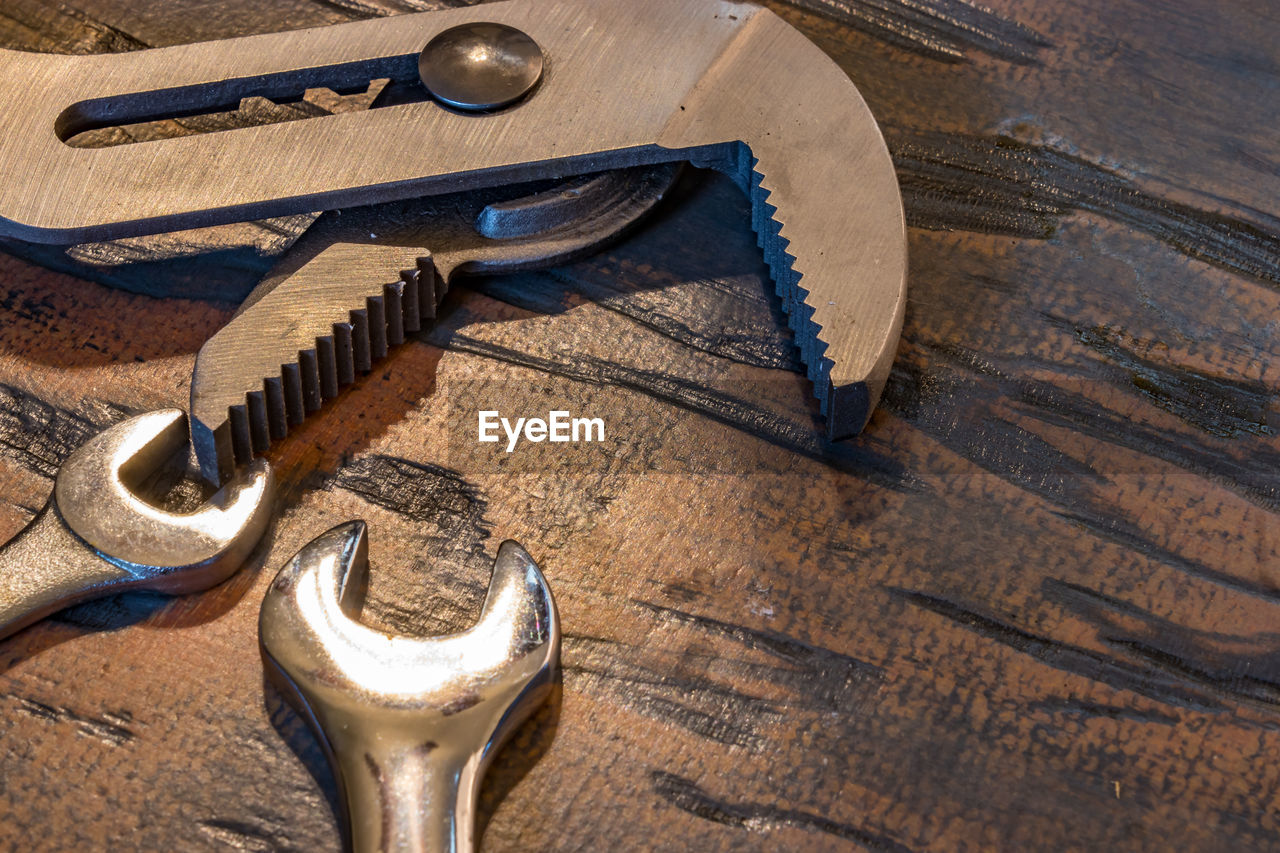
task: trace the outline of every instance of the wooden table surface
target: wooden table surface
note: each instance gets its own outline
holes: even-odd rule
[[[290,554],[327,527],[358,516],[372,524],[373,582],[365,619],[403,633],[462,629],[475,617],[498,542],[519,539],[546,569],[564,617],[563,684],[498,759],[483,792],[483,850],[660,850],[1261,849],[1280,846],[1280,235],[1280,8],[1267,0],[984,0],[801,0],[769,3],[844,66],[880,119],[897,162],[910,224],[911,276],[906,328],[886,399],[862,438],[830,447],[749,228],[746,202],[723,178],[699,175],[642,231],[591,261],[458,288],[437,327],[402,348],[271,454],[282,485],[278,520],[247,568],[214,591],[180,598],[129,594],[74,608],[0,643],[0,849],[338,850],[333,780],[311,735],[263,678],[255,625],[264,587]],[[302,222],[235,234],[239,249],[127,267],[89,267],[62,251],[9,243],[0,267],[0,537],[17,532],[46,501],[58,463],[93,432],[128,413],[184,403],[195,353]],[[461,4],[406,0],[4,0],[0,44],[33,51],[110,52]],[[533,416],[557,407],[606,418],[607,442],[568,449],[525,446],[510,455],[474,440],[480,408]]]

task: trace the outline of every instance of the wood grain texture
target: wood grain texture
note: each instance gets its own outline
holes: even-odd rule
[[[280,565],[311,537],[351,517],[371,522],[373,573],[366,619],[405,633],[454,631],[476,616],[498,540],[518,538],[542,564],[557,594],[566,633],[558,694],[500,756],[483,793],[484,849],[1244,850],[1280,847],[1280,438],[1280,180],[1278,10],[1264,0],[1087,0],[1074,4],[1004,0],[802,0],[770,3],[845,66],[884,125],[908,205],[912,267],[906,331],[883,407],[858,441],[828,445],[748,225],[746,201],[724,179],[697,174],[643,231],[593,259],[544,273],[478,280],[453,292],[437,326],[401,349],[272,454],[282,485],[280,520],[246,570],[210,593],[174,599],[130,594],[71,609],[0,644],[0,849],[338,850],[332,779],[309,733],[262,678],[255,626],[263,589]],[[195,351],[234,311],[234,302],[140,296],[0,256],[0,536],[16,532],[46,500],[57,464],[94,430],[130,412],[184,401]],[[455,5],[417,0],[14,1],[0,15],[0,43],[33,50],[119,50]],[[609,441],[560,453],[528,445],[509,455],[473,440],[479,408],[529,416],[559,407],[606,417]],[[246,256],[212,255],[131,275],[191,297],[190,281],[244,281]]]

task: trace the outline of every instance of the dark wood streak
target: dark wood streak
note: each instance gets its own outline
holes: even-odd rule
[[[1081,512],[1086,507],[1092,510],[1092,517],[1111,518],[1113,508],[1100,504],[1094,496],[1095,489],[1110,482],[1109,474],[1081,461],[1031,430],[1000,415],[995,407],[1002,396],[993,384],[970,378],[949,377],[944,381],[946,405],[939,405],[940,399],[920,395],[917,389],[932,384],[907,363],[900,363],[894,370],[884,402],[886,407],[903,417],[909,418],[914,426],[947,446],[973,464],[999,477],[1014,486],[1057,505]],[[981,430],[960,428],[961,424],[981,424]]]
[[[674,724],[708,740],[765,755],[771,746],[770,730],[797,712],[844,716],[868,705],[884,680],[882,670],[863,661],[783,635],[728,622],[645,601],[632,602],[648,618],[657,618],[660,631],[692,630],[697,640],[688,642],[683,651],[674,655],[666,642],[653,651],[651,642],[640,646],[614,639],[566,634],[563,658],[568,683],[581,689],[605,690],[624,706],[659,721]],[[783,691],[786,698],[770,698],[734,687],[716,667],[728,660],[737,681]]]
[[[828,711],[848,710],[849,689],[862,686],[872,689],[885,677],[881,668],[850,656],[812,645],[791,637],[727,622],[644,601],[634,603],[667,623],[691,626],[703,632],[732,640],[750,650],[763,652],[782,663],[759,674],[758,679],[786,687],[803,696],[805,707]]]
[[[1106,645],[1146,662],[1153,667],[1202,687],[1211,693],[1254,705],[1272,714],[1280,710],[1280,633],[1226,634],[1193,630],[1151,613],[1133,604],[1077,584],[1047,578],[1041,586],[1047,596],[1096,625],[1100,637]]]
[[[1156,406],[1211,434],[1225,438],[1238,438],[1245,434],[1272,436],[1277,431],[1269,422],[1278,399],[1275,390],[1263,382],[1239,380],[1210,375],[1187,365],[1168,365],[1140,355],[1125,347],[1104,327],[1085,328],[1072,326],[1077,339],[1129,374],[1131,385]],[[1065,321],[1053,318],[1064,325]]]
[[[824,440],[814,425],[805,425],[786,419],[751,402],[749,398],[718,392],[698,383],[656,371],[647,371],[588,356],[557,361],[524,353],[454,332],[445,334],[437,331],[429,337],[450,349],[593,384],[619,387],[645,395],[728,425],[792,452],[858,475],[883,487],[901,491],[914,491],[923,487],[911,474],[895,465],[886,457],[852,443],[833,444]]]
[[[41,476],[52,479],[63,461],[75,450],[103,428],[127,414],[121,409],[107,404],[100,405],[88,416],[57,407],[13,386],[0,384],[0,453]]]
[[[123,711],[118,714],[105,713],[100,716],[84,714],[67,707],[50,705],[19,696],[13,696],[17,711],[52,724],[70,723],[81,735],[95,738],[112,746],[125,746],[136,739],[135,724],[129,711]]]
[[[954,428],[966,418],[989,419],[989,406],[996,401],[1047,425],[1063,427],[1173,465],[1230,489],[1260,507],[1280,511],[1280,453],[1265,445],[1244,447],[1237,442],[1206,442],[1203,436],[1271,435],[1275,394],[1261,383],[1226,380],[1190,368],[1160,364],[1141,357],[1115,343],[1100,344],[1101,330],[1082,330],[1052,318],[1051,325],[1064,326],[1101,354],[1114,357],[1121,371],[1089,369],[1066,381],[1029,380],[996,367],[958,344],[928,345],[931,360],[903,359],[894,367],[883,404],[960,452],[984,460],[987,470],[1018,472],[1025,462],[1037,467],[1049,480],[1030,480],[1037,490],[1060,492],[1064,484],[1077,485],[1076,473],[1097,481],[1132,471],[1121,469],[1097,471],[1056,450],[1037,437],[1005,423],[1006,434],[1019,440],[1008,452],[1038,451],[1037,456],[1006,459],[1003,467],[994,464],[1005,450],[984,450],[985,440]],[[1199,432],[1186,432],[1121,416],[1086,393],[1091,386],[1123,389],[1176,415]]]
[[[994,443],[978,442],[956,448],[977,464],[1011,483],[1063,508],[1052,512],[1056,517],[1103,540],[1111,542],[1196,578],[1269,600],[1280,600],[1280,594],[1269,579],[1243,577],[1227,569],[1216,568],[1207,563],[1158,544],[1134,523],[1120,516],[1113,505],[1082,488],[1079,479],[1065,473],[1078,465],[1071,457],[1058,453],[1037,437],[1006,423],[1002,425],[1006,435],[991,430],[992,421],[988,419],[986,435]],[[1100,475],[1088,470],[1087,476],[1097,479]],[[993,447],[1008,448],[997,452]]]
[[[887,853],[910,853],[911,849],[884,835],[867,831],[859,827],[834,821],[817,814],[800,810],[779,808],[766,803],[734,802],[713,797],[693,781],[665,771],[651,771],[651,778],[657,795],[672,806],[718,824],[742,828],[755,832],[762,832],[782,826],[792,827],[832,836],[857,843],[867,849]]]
[[[484,547],[493,532],[487,517],[488,502],[483,492],[454,469],[371,453],[341,468],[323,488],[347,491],[410,522],[411,536],[422,556],[412,562],[417,572],[406,572],[406,566],[372,566],[371,571],[379,582],[372,584],[365,610],[377,625],[404,635],[440,635],[474,623],[474,614],[483,599],[493,562]],[[375,544],[387,534],[376,528],[370,531]],[[425,603],[422,599],[422,587],[432,590]]]
[[[1247,656],[1240,656],[1231,668],[1217,669],[1189,659],[1183,654],[1175,654],[1139,641],[1107,639],[1108,645],[1145,661],[1153,667],[1176,677],[1201,686],[1214,695],[1227,695],[1239,701],[1250,701],[1267,707],[1273,711],[1280,707],[1280,682],[1243,674],[1241,668],[1246,668],[1253,663]],[[1280,726],[1275,720],[1267,724],[1272,727]]]
[[[1120,175],[1081,157],[1044,145],[1032,145],[1007,136],[989,136],[891,128],[885,130],[899,175],[910,226],[935,230],[964,230],[1037,239],[1053,238],[1060,220],[1078,210],[1097,214],[1142,231],[1192,258],[1274,285],[1280,284],[1280,222],[1253,222],[1153,196]]]
[[[1018,64],[1034,64],[1039,62],[1039,52],[1053,45],[1048,39],[1030,27],[1000,15],[983,6],[963,0],[918,0],[912,3],[901,0],[781,0],[797,8],[816,13],[901,48],[941,61],[957,62],[966,60],[971,52],[982,52],[999,59]]]
[[[563,670],[567,684],[574,688],[605,692],[621,705],[662,723],[672,723],[698,736],[721,744],[737,746],[758,753],[765,752],[769,742],[763,729],[782,713],[768,700],[688,674],[670,672],[670,661],[648,661],[642,649],[614,640],[569,634],[564,636]]]
[[[443,467],[372,453],[339,470],[330,485],[358,494],[368,502],[399,513],[416,522],[434,525],[442,538],[484,539],[489,535],[489,528],[484,519],[487,503],[480,491],[457,472]]]
[[[140,40],[67,4],[59,4],[53,7],[38,0],[6,0],[0,12],[0,48],[51,53],[76,54],[112,53],[143,49],[149,46]]]
[[[1266,446],[1241,447],[1237,444],[1208,443],[1199,435],[1125,418],[1082,392],[1091,383],[1107,383],[1103,378],[1083,378],[1071,383],[1025,379],[989,364],[975,352],[955,343],[930,348],[942,361],[917,370],[906,364],[895,370],[885,400],[915,422],[927,424],[948,416],[939,408],[946,404],[936,396],[922,393],[921,388],[946,387],[962,398],[988,398],[995,394],[1027,416],[1172,464],[1230,489],[1255,505],[1280,512],[1280,453]],[[1225,399],[1215,400],[1224,385],[1219,377],[1197,384],[1197,371],[1163,368],[1159,373],[1170,375],[1170,382],[1159,387],[1162,398],[1176,400],[1176,410],[1194,415],[1190,425],[1206,419],[1215,424],[1222,416],[1221,409],[1240,406],[1256,417],[1265,390],[1253,383],[1226,383]],[[973,376],[954,378],[944,369],[946,364],[958,365]],[[1149,393],[1126,381],[1119,386],[1149,397]],[[1241,429],[1240,434],[1268,434],[1263,429]],[[1195,396],[1173,397],[1189,388]],[[1205,403],[1198,411],[1194,405],[1197,398]],[[1233,386],[1244,388],[1238,397]]]
[[[1084,701],[1073,697],[1060,697],[1037,700],[1026,704],[1029,713],[1045,713],[1053,715],[1079,716],[1089,718],[1104,718],[1110,720],[1121,720],[1154,725],[1175,726],[1182,722],[1182,717],[1176,714],[1163,712],[1152,709],[1140,709],[1125,705],[1107,705],[1095,702]]]
[[[1219,698],[1178,676],[1153,667],[1136,665],[1112,656],[1027,631],[1007,622],[985,615],[970,607],[941,597],[921,592],[892,588],[890,593],[912,605],[935,613],[974,633],[1029,656],[1049,667],[1104,683],[1118,690],[1130,691],[1176,708],[1202,712],[1222,712],[1228,707]]]
[[[47,297],[41,298],[33,298],[28,294],[21,291],[8,290],[0,296],[0,308],[12,317],[37,323],[47,322],[55,318],[57,311],[54,307],[53,300]]]
[[[1273,583],[1263,578],[1247,578],[1236,575],[1228,568],[1215,568],[1202,561],[1190,558],[1171,549],[1160,546],[1144,535],[1135,524],[1107,511],[1106,506],[1095,506],[1076,512],[1054,512],[1058,518],[1098,538],[1118,545],[1190,576],[1270,601],[1280,601],[1280,592]]]

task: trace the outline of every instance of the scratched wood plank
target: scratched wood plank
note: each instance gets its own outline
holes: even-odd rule
[[[282,485],[280,520],[248,569],[212,592],[176,599],[131,594],[77,607],[0,644],[0,846],[27,849],[338,849],[331,778],[308,733],[263,680],[254,631],[262,590],[281,563],[312,536],[352,516],[372,523],[374,578],[366,618],[398,631],[435,633],[464,627],[478,608],[498,541],[516,537],[545,565],[565,621],[564,677],[555,699],[500,757],[484,794],[484,849],[1143,849],[1232,850],[1276,847],[1280,705],[1280,457],[1276,318],[1280,302],[1280,152],[1276,8],[1262,0],[1014,2],[799,0],[772,4],[847,68],[884,124],[909,210],[912,274],[906,331],[884,405],[860,440],[827,446],[735,189],[713,176],[695,176],[647,228],[596,258],[546,273],[476,281],[452,295],[439,326],[403,348],[273,454]],[[235,309],[229,302],[146,298],[0,256],[0,536],[15,532],[45,500],[59,461],[96,429],[130,412],[184,401],[194,351]],[[230,0],[226,3],[16,0],[0,11],[0,43],[33,50],[119,50],[455,5],[414,0]],[[535,415],[555,406],[605,416],[609,441],[563,453],[525,446],[510,455],[473,441],[477,409]],[[181,294],[191,274],[153,268],[135,280]],[[231,267],[214,254],[199,269],[215,277]]]

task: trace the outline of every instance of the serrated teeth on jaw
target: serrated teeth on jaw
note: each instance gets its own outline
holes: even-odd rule
[[[262,390],[247,391],[244,403],[228,407],[232,449],[236,464],[247,464],[254,456],[268,451],[272,442],[280,440],[322,406],[388,354],[391,347],[404,343],[407,334],[421,331],[424,320],[433,319],[447,289],[430,258],[420,258],[416,269],[404,271],[398,281],[384,285],[381,295],[363,298],[363,304],[349,308],[346,318],[333,323],[330,334],[316,337],[314,347],[296,352],[296,360],[282,364],[280,375],[265,377]]]
[[[767,174],[759,168],[759,159],[752,157],[750,172],[750,196],[752,208],[752,225],[781,299],[803,361],[825,416],[828,406],[828,377],[833,362],[824,355],[829,345],[820,338],[821,328],[813,319],[814,309],[805,302],[808,292],[801,286],[802,274],[795,266],[796,258],[788,252],[790,242],[785,235],[785,222],[778,214],[778,209],[767,201],[772,193]]]

